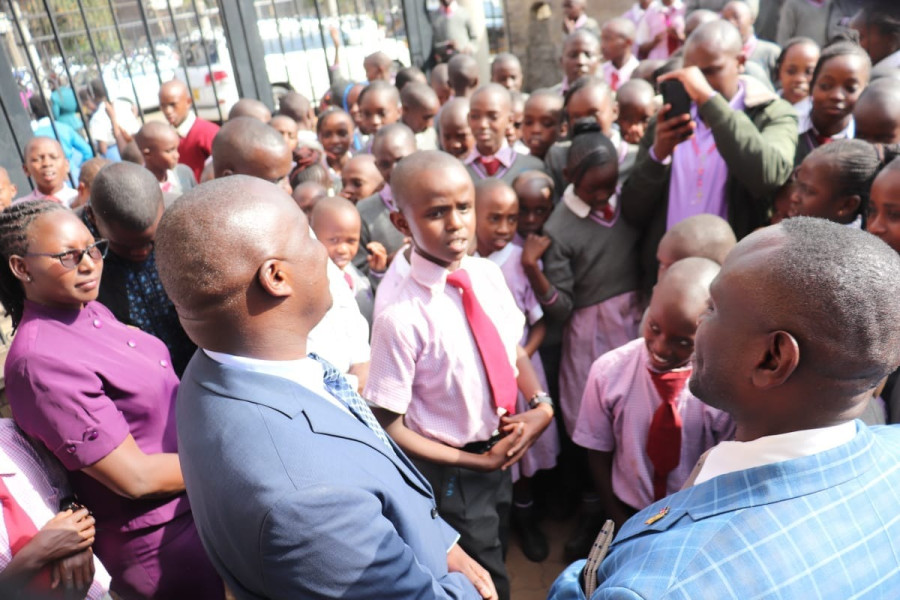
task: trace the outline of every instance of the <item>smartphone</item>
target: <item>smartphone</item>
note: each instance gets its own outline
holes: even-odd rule
[[[669,104],[671,107],[666,114],[666,119],[670,119],[690,112],[691,104],[691,100],[683,84],[679,81],[673,79],[664,81],[660,83],[660,88],[663,98],[665,104]]]

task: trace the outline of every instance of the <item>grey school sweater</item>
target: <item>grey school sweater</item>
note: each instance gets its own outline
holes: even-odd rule
[[[390,219],[390,213],[379,193],[377,193],[362,200],[356,205],[361,218],[361,226],[359,250],[352,264],[363,273],[368,275],[367,253],[364,246],[373,241],[380,242],[385,248],[389,256],[394,253],[402,247],[404,240],[403,234],[395,228]],[[377,281],[372,283],[377,287]]]
[[[555,298],[552,290],[549,298],[540,299],[545,315],[557,322],[565,322],[573,310],[597,304],[623,293],[640,290],[641,278],[639,252],[639,233],[618,214],[612,226],[604,226],[588,218],[580,218],[563,202],[558,203],[543,229],[544,233],[552,239],[551,245],[543,257],[544,273],[555,289]]]

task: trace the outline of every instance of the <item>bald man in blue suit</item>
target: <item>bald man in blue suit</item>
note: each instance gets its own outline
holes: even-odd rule
[[[305,352],[306,335],[330,307],[324,247],[309,236],[306,218],[286,192],[264,180],[235,175],[194,188],[167,210],[157,232],[157,265],[165,287],[189,336],[200,346],[181,380],[177,404],[180,461],[196,524],[207,553],[235,596],[241,599],[358,598],[494,598],[497,594],[487,573],[457,546],[457,533],[439,517],[431,487],[377,423],[368,408],[335,367]]]
[[[879,382],[900,365],[900,256],[871,234],[818,219],[794,218],[747,236],[729,255],[711,289],[711,306],[697,328],[691,390],[698,398],[733,415],[737,439],[712,448],[695,468],[693,485],[644,509],[625,524],[593,578],[584,570],[584,560],[573,564],[557,579],[549,595],[552,600],[584,599],[587,585],[593,600],[653,598],[677,599],[824,598],[896,598],[900,584],[900,516],[896,503],[900,487],[900,431],[895,427],[868,427],[858,420]]]

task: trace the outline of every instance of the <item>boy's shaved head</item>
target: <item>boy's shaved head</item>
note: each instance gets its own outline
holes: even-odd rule
[[[478,64],[474,57],[467,54],[455,54],[448,62],[448,82],[450,87],[456,96],[461,97],[467,96],[469,91],[478,86]]]
[[[634,22],[629,19],[621,17],[616,17],[606,22],[602,29],[631,40],[635,39],[636,30]]]
[[[252,117],[264,123],[268,123],[271,119],[271,112],[268,107],[259,100],[247,98],[241,98],[233,105],[228,114],[228,121],[240,117]]]
[[[79,183],[83,183],[89,187],[91,186],[94,179],[99,171],[106,166],[112,164],[112,161],[103,157],[95,157],[83,163],[79,173]]]
[[[450,171],[460,171],[468,175],[462,163],[451,155],[441,151],[419,151],[407,157],[395,165],[390,182],[393,196],[397,205],[401,210],[413,200],[416,199],[416,189],[426,173],[438,173]]]
[[[177,132],[172,126],[167,123],[159,121],[147,121],[135,135],[134,140],[138,147],[142,150],[146,148],[152,142],[170,138],[174,135],[177,139]]]
[[[719,20],[720,16],[716,12],[705,9],[698,9],[691,12],[687,17],[685,23],[685,36],[688,37],[699,27],[707,23]]]
[[[720,270],[720,263],[701,257],[687,257],[673,263],[663,278],[661,278],[654,291],[669,289],[677,290],[679,294],[685,298],[690,297],[699,305],[705,307],[709,294],[710,285]]]
[[[400,96],[403,108],[409,110],[438,109],[440,105],[438,97],[434,90],[428,84],[417,82],[410,82],[405,85],[402,90]]]
[[[389,68],[393,62],[388,55],[380,51],[378,51],[368,55],[364,59],[364,64],[373,65],[382,68]]]
[[[705,46],[708,52],[725,54],[736,57],[742,53],[743,43],[739,32],[735,26],[724,20],[719,19],[702,25],[695,30],[687,40],[685,46],[685,56],[693,48],[697,46]]]
[[[892,77],[884,77],[871,82],[862,93],[857,101],[853,113],[856,124],[856,138],[872,143],[878,143],[891,144],[900,142],[900,80]]]
[[[710,214],[701,214],[684,219],[672,227],[661,239],[657,254],[660,265],[660,276],[675,262],[690,257],[702,257],[721,264],[736,244],[735,234],[727,221],[718,216]]]
[[[631,79],[620,86],[616,93],[616,98],[621,110],[621,106],[630,104],[637,105],[642,105],[651,104],[655,102],[655,90],[647,81],[640,79]]]
[[[358,211],[352,202],[342,197],[326,197],[319,200],[313,208],[310,217],[310,223],[314,230],[321,226],[324,221],[334,215],[340,214],[345,215],[352,215],[358,222],[360,218]]]
[[[389,101],[399,106],[401,97],[399,90],[393,85],[388,82],[380,80],[370,82],[362,91],[357,101],[361,106],[366,97],[374,94],[383,95]]]
[[[291,163],[291,154],[281,134],[273,128],[257,119],[249,117],[238,117],[225,123],[214,138],[212,149],[215,178],[236,174],[244,174],[275,181],[287,176]]]
[[[26,144],[24,154],[26,157],[37,148],[47,145],[54,146],[56,150],[64,155],[62,147],[56,139],[44,136],[37,136],[31,138]]]
[[[308,119],[311,106],[310,101],[303,95],[295,91],[291,91],[282,96],[279,102],[278,114],[287,116],[298,123],[305,123]]]
[[[163,194],[156,179],[149,171],[138,165],[126,162],[108,164],[98,172],[91,185],[90,207],[93,215],[109,225],[118,225],[130,231],[139,232],[147,229],[155,222],[163,205]]]
[[[393,143],[412,144],[415,148],[415,135],[409,127],[402,123],[397,122],[392,124],[386,125],[380,129],[373,138],[372,147],[374,154],[376,145],[387,143]]]
[[[443,127],[446,119],[446,122],[466,123],[469,110],[469,99],[457,97],[451,99],[442,107],[438,118],[440,127]]]
[[[474,92],[469,100],[470,106],[485,96],[491,96],[499,100],[503,108],[508,112],[512,110],[512,97],[508,89],[499,84],[491,82],[480,87]]]

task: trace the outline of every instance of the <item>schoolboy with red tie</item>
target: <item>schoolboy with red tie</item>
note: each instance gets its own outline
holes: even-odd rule
[[[466,255],[474,233],[474,185],[460,162],[446,153],[426,150],[407,157],[394,168],[390,182],[398,210],[390,215],[396,227],[412,239],[411,271],[395,292],[394,301],[377,316],[373,328],[371,372],[364,394],[385,429],[413,460],[435,489],[440,515],[461,533],[460,545],[490,572],[501,599],[509,597],[509,585],[504,563],[505,541],[512,491],[509,467],[518,461],[553,419],[553,404],[540,387],[527,355],[518,344],[525,323],[498,267],[489,261]],[[518,389],[532,402],[529,410],[517,413],[515,407]]]

